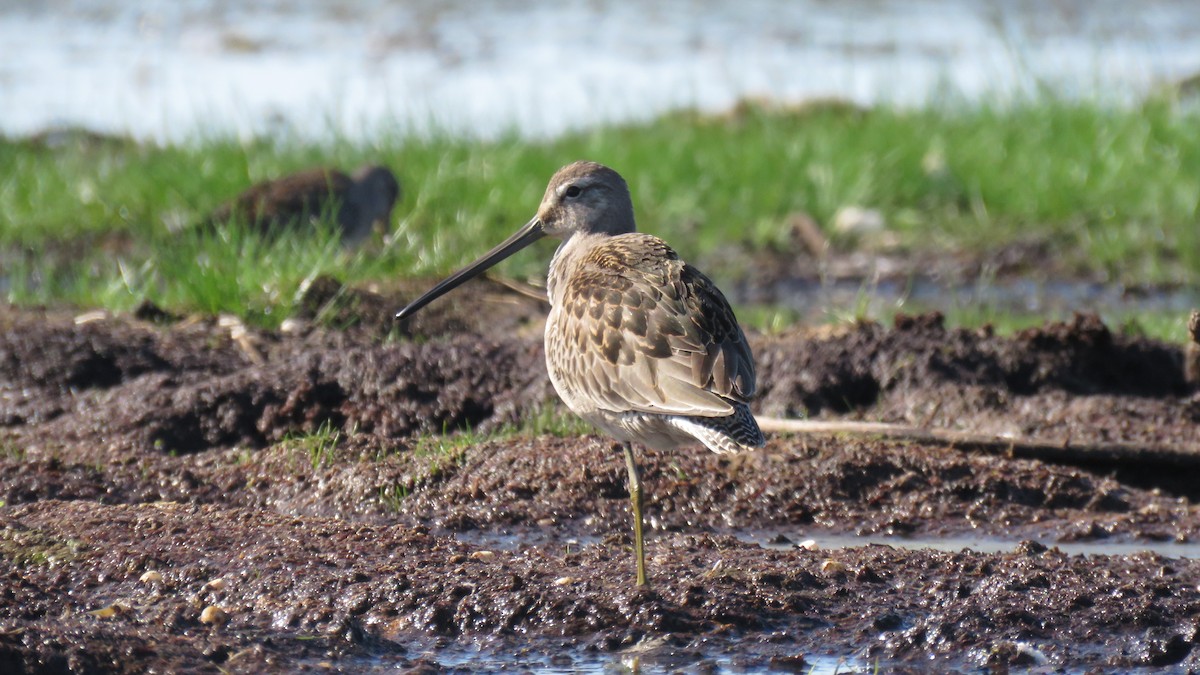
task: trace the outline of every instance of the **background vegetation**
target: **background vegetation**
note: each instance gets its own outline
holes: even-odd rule
[[[71,133],[0,142],[0,293],[16,303],[60,303],[125,311],[146,299],[179,311],[232,312],[260,325],[275,325],[290,313],[304,280],[327,274],[353,284],[439,275],[477,256],[532,216],[550,173],[572,159],[589,158],[617,167],[631,184],[641,229],[658,234],[721,280],[744,273],[729,260],[794,249],[788,218],[799,212],[809,213],[838,247],[851,247],[831,226],[838,208],[855,204],[882,212],[898,255],[978,254],[1021,242],[1052,252],[1050,274],[1123,285],[1195,286],[1200,279],[1200,115],[1160,99],[1133,108],[1043,99],[1013,106],[955,105],[915,110],[865,109],[834,103],[791,108],[744,105],[722,116],[680,112],[644,123],[594,129],[540,142],[509,137],[494,141],[396,135],[367,145],[338,140],[318,144],[289,140],[204,139],[167,148]],[[386,163],[399,173],[406,197],[396,210],[393,237],[346,253],[329,233],[265,242],[236,227],[204,234],[190,225],[251,183],[315,165],[353,167],[366,162]],[[512,275],[542,275],[553,243],[537,252],[516,257],[502,268]],[[1134,317],[1135,327],[1177,338],[1175,316]],[[787,323],[788,313],[769,308],[748,308],[745,314],[761,327]],[[954,320],[965,323],[1007,320],[986,309],[962,312]],[[830,308],[835,319],[869,306],[865,300],[859,307]]]

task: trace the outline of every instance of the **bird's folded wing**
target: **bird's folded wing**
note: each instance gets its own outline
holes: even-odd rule
[[[568,279],[547,344],[551,366],[576,397],[586,397],[589,403],[601,409],[706,416],[725,416],[733,413],[733,402],[746,402],[755,392],[755,376],[751,351],[726,299],[707,277],[683,261],[659,239],[642,233],[613,237],[611,242],[588,253]]]

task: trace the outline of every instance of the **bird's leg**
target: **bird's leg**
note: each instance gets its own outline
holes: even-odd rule
[[[634,519],[634,541],[636,560],[636,585],[640,587],[647,585],[645,565],[642,512],[643,496],[641,484],[634,457],[631,443],[627,442],[622,444],[628,472],[628,484],[631,503]]]

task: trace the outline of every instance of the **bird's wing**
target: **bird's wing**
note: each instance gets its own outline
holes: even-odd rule
[[[323,211],[332,200],[340,199],[349,187],[351,179],[341,171],[322,168],[316,168],[283,177],[266,185],[260,194],[251,196],[243,202],[253,203],[252,212],[256,219],[277,221],[282,223],[303,218],[313,218],[325,215]]]
[[[733,412],[732,402],[746,402],[755,392],[755,373],[750,348],[725,297],[705,275],[683,261],[660,238],[635,233],[612,237],[581,256],[562,282],[565,286],[547,334],[548,361],[558,380],[571,390],[563,396],[585,400],[588,405],[616,412],[632,411],[722,417]]]
[[[322,215],[323,206],[331,197],[336,199],[344,194],[351,182],[350,178],[340,171],[321,168],[315,168],[273,180],[260,182],[248,188],[232,201],[218,207],[208,219],[215,223],[225,222],[234,218],[253,224],[268,223],[285,223],[303,218]]]

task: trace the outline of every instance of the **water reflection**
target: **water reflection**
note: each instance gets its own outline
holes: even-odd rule
[[[451,671],[508,673],[513,672],[607,674],[626,673],[695,672],[717,674],[753,672],[801,672],[810,675],[841,675],[878,672],[878,665],[855,656],[816,655],[809,653],[792,655],[785,649],[773,649],[768,645],[718,644],[721,640],[712,640],[700,647],[674,647],[666,637],[659,636],[618,652],[600,651],[579,646],[549,645],[530,640],[520,645],[500,644],[484,641],[478,644],[455,643],[410,650],[410,657],[432,662]],[[736,659],[732,655],[740,651]]]
[[[1017,539],[971,534],[896,536],[860,536],[836,532],[793,530],[763,530],[744,529],[720,532],[770,550],[788,551],[801,547],[822,550],[834,550],[872,546],[885,546],[906,550],[931,550],[953,552],[968,550],[980,553],[1014,553],[1026,547],[1030,540],[1051,549],[1056,548],[1068,555],[1134,555],[1147,552],[1171,558],[1200,558],[1200,543],[1189,542],[1133,540],[1117,537],[1084,541],[1060,542],[1048,538]],[[557,546],[569,551],[600,544],[602,538],[593,536],[558,537],[550,530],[538,528],[511,532],[477,531],[445,533],[474,547],[495,550],[514,550],[529,546]]]
[[[810,546],[818,549],[831,550],[879,545],[908,550],[931,550],[953,552],[968,550],[979,553],[1015,553],[1025,545],[1024,541],[994,537],[964,535],[896,537],[888,536],[870,536],[862,537],[837,533],[818,533],[814,534],[771,532],[743,532],[738,534],[739,539],[773,550],[791,550],[798,546]],[[1097,539],[1088,541],[1058,542],[1047,540],[1038,543],[1051,549],[1057,549],[1070,556],[1082,555],[1086,556],[1101,555],[1125,556],[1148,552],[1171,558],[1200,558],[1200,543],[1187,543]]]
[[[686,105],[718,111],[749,95],[793,101],[821,97],[914,104],[946,96],[1021,96],[1049,87],[1059,95],[1133,99],[1166,82],[1176,82],[1200,71],[1200,4],[1179,1],[1136,3],[1059,0],[1053,3],[985,3],[970,1],[676,0],[650,4],[612,0],[476,3],[435,0],[294,0],[264,4],[205,0],[137,4],[113,0],[20,0],[0,4],[0,41],[7,57],[0,64],[0,100],[15,101],[0,119],[0,133],[29,134],[59,123],[162,140],[218,133],[267,133],[284,130],[315,138],[332,132],[356,138],[393,128],[440,128],[488,137],[514,128],[531,135],[548,135],[601,122],[637,120]]]
[[[1200,305],[1200,288],[1185,286],[1172,287],[1128,288],[1120,284],[1107,284],[1081,280],[1060,279],[1040,280],[1018,278],[962,284],[953,284],[929,278],[915,277],[909,279],[890,279],[872,282],[859,279],[785,279],[769,285],[757,285],[747,282],[729,284],[731,298],[738,304],[785,308],[810,321],[825,318],[830,308],[858,308],[870,317],[888,317],[897,310],[913,313],[937,310],[949,315],[962,311],[973,316],[995,315],[1037,316],[1047,320],[1069,318],[1073,311],[1100,311],[1114,317],[1148,313],[1186,316],[1191,309]]]

